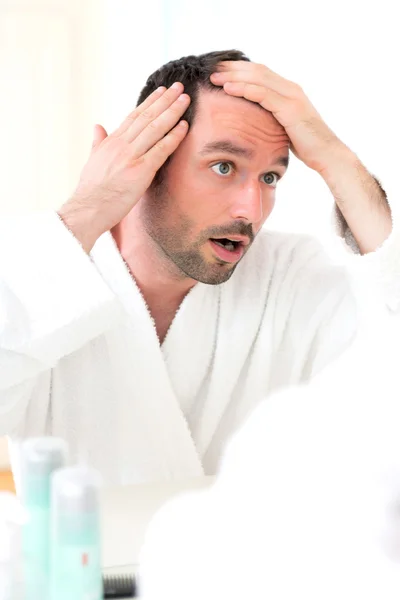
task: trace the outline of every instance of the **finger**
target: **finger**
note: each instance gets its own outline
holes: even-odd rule
[[[270,89],[258,85],[239,82],[228,82],[223,86],[225,92],[230,95],[238,97],[242,97],[253,102],[258,103],[265,109],[273,113],[279,112],[283,107],[286,100],[282,95]]]
[[[134,141],[147,127],[153,128],[157,127],[153,123],[159,116],[169,109],[177,100],[184,90],[182,83],[175,83],[158,99],[135,119],[121,137],[127,142],[130,143]],[[176,117],[175,124],[178,120],[178,118],[182,116],[185,108],[184,103],[178,105],[182,107],[182,111]],[[159,138],[163,136],[167,131],[163,131]],[[185,98],[189,98],[186,94]],[[171,124],[171,128],[174,124],[174,123]]]
[[[137,107],[126,118],[113,134],[113,136],[120,136],[129,128],[132,123],[137,117],[140,114],[144,111],[149,107],[158,99],[165,93],[166,89],[164,86],[160,86],[151,94]]]
[[[151,168],[154,173],[162,166],[170,155],[175,151],[186,135],[189,127],[187,121],[182,120],[162,139],[155,144],[144,156],[144,159]]]
[[[228,81],[235,82],[243,82],[267,87],[288,98],[294,97],[297,92],[297,85],[279,76],[272,74],[266,69],[241,70],[217,72],[213,73],[210,77],[210,80],[216,85],[222,85]]]
[[[187,109],[190,103],[190,97],[186,94],[182,94],[171,106],[154,120],[138,135],[132,143],[135,159],[144,154],[166,135],[177,123]]]
[[[249,61],[223,61],[218,63],[216,71],[218,72],[237,71],[247,71],[251,72],[258,71],[265,71],[271,76],[281,79],[283,79],[280,75],[271,69],[266,66],[262,64],[256,63]]]
[[[228,71],[254,69],[255,63],[248,61],[222,61],[218,63],[217,68],[218,71]]]
[[[94,126],[93,139],[92,146],[92,150],[96,148],[108,135],[106,131],[103,126],[97,124]]]

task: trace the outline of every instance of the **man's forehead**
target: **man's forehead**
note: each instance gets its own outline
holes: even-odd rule
[[[200,90],[197,101],[196,116],[202,119],[206,118],[210,119],[214,117],[219,118],[224,116],[229,118],[230,114],[234,118],[240,115],[245,118],[257,122],[261,120],[274,124],[277,130],[280,129],[284,131],[283,127],[280,125],[271,112],[267,111],[257,103],[252,102],[240,97],[234,97],[226,94],[222,89],[218,91]]]
[[[245,141],[252,146],[259,147],[272,146],[278,148],[289,147],[289,138],[285,130],[278,122],[272,114],[259,105],[241,98],[232,97],[222,91],[202,91],[198,98],[199,102],[196,111],[196,115],[193,129],[195,130],[196,146],[200,145],[203,149],[210,141],[221,140],[236,140]]]
[[[247,130],[249,134],[272,136],[276,141],[280,140],[283,143],[289,139],[284,128],[280,125],[271,112],[267,111],[258,104],[249,101],[245,99],[230,96],[223,91],[215,91],[201,90],[199,93],[194,125],[197,124],[199,129],[205,130],[205,128],[211,129],[215,131],[222,130],[226,132],[225,128],[242,129]]]

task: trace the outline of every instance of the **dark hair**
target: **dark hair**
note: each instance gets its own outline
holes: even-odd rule
[[[190,96],[191,100],[189,107],[182,117],[187,121],[190,127],[193,123],[196,113],[198,94],[200,89],[205,89],[213,91],[220,91],[222,88],[213,85],[210,79],[211,74],[216,71],[217,64],[222,61],[247,61],[251,60],[240,51],[236,50],[229,50],[227,51],[216,51],[198,55],[192,55],[168,62],[156,71],[148,78],[145,86],[142,90],[137,101],[137,106],[143,102],[148,96],[160,86],[170,87],[174,82],[179,81],[184,85],[184,91]],[[169,161],[168,159],[157,173],[152,185],[157,186],[162,182],[164,172]]]

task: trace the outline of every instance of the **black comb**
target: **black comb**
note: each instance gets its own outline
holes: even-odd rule
[[[136,587],[135,576],[132,574],[112,574],[108,575],[103,575],[103,598],[132,598],[136,597]]]

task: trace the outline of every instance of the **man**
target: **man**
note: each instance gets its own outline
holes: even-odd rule
[[[384,192],[355,156],[326,125],[299,87],[249,60],[237,51],[188,57],[166,64],[149,78],[134,112],[110,135],[97,126],[93,149],[75,192],[57,214],[47,213],[4,221],[0,237],[0,255],[9,257],[1,266],[0,433],[18,438],[48,433],[67,439],[73,459],[83,457],[102,471],[106,481],[124,483],[193,476],[214,472],[226,440],[256,404],[273,390],[309,379],[342,352],[355,336],[357,309],[344,271],[329,264],[319,245],[310,238],[260,231],[274,206],[276,186],[287,169],[289,149],[326,180],[362,254],[377,250],[391,231],[391,218]]]

